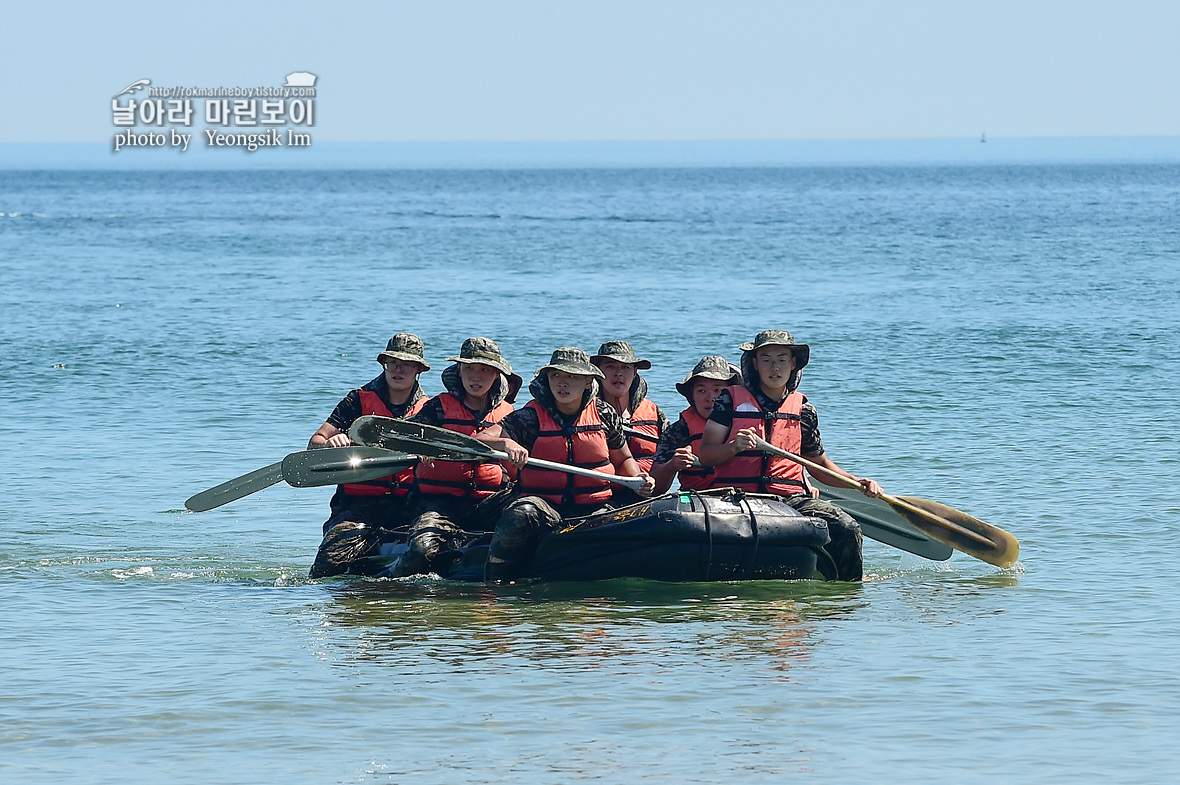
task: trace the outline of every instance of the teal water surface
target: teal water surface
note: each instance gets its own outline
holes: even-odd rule
[[[1172,718],[1180,706],[1174,565],[1180,516],[1176,424],[1180,416],[1180,165],[361,172],[0,172],[0,389],[6,448],[0,467],[0,781],[60,783],[413,782],[781,782],[789,778],[886,782],[1166,783],[1180,767]],[[307,580],[331,490],[275,487],[205,514],[181,511],[188,495],[299,450],[345,392],[377,375],[374,357],[394,331],[422,334],[434,367],[423,383],[437,393],[443,361],[468,335],[490,335],[526,377],[558,346],[626,337],[651,362],[651,396],[672,418],[684,405],[672,387],[703,353],[737,358],[736,346],[767,326],[785,327],[813,348],[801,388],[817,406],[829,455],[895,493],[935,498],[1002,526],[1022,540],[1020,564],[1004,571],[960,555],[938,564],[867,542],[865,583],[667,584],[630,581],[492,589],[436,581]]]

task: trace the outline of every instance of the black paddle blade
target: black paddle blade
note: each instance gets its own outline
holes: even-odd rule
[[[409,421],[373,415],[368,415],[357,419],[349,430],[349,437],[354,443],[448,460],[468,460],[481,457],[497,459],[494,449],[478,440],[447,429]]]
[[[951,546],[929,536],[902,517],[889,505],[881,500],[865,496],[862,491],[819,484],[820,498],[838,506],[858,521],[865,536],[888,545],[934,561],[948,560],[953,552]]]
[[[283,479],[281,463],[276,463],[248,473],[196,494],[185,501],[185,508],[192,512],[202,512],[218,507],[274,485]]]
[[[282,478],[295,487],[317,487],[374,480],[394,474],[417,463],[417,456],[373,447],[359,446],[324,448],[293,453],[287,456],[281,464]]]

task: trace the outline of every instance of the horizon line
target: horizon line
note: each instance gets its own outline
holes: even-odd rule
[[[663,140],[577,140],[513,141],[443,140],[399,141],[315,141],[302,148],[266,147],[249,152],[242,147],[205,147],[193,132],[191,149],[126,147],[115,153],[112,142],[0,142],[0,171],[55,170],[199,170],[567,168],[658,168],[925,165],[953,165],[1095,163],[1180,163],[1180,136],[1058,137],[950,137],[863,139]],[[259,132],[235,131],[233,135]]]

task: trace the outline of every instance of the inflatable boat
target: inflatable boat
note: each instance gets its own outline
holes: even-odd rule
[[[640,578],[667,581],[715,581],[818,578],[817,558],[830,537],[824,520],[800,514],[777,497],[725,489],[704,492],[678,491],[597,515],[567,520],[563,526],[541,539],[524,578],[545,581],[587,581],[617,578]],[[463,581],[481,581],[491,533],[473,534],[442,578]],[[391,533],[378,554],[350,564],[349,573],[386,578],[396,574],[400,557],[408,550],[404,538]]]

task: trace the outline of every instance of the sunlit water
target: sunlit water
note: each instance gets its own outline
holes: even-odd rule
[[[1180,166],[1096,166],[733,170],[242,173],[0,173],[0,404],[3,408],[0,519],[0,780],[18,782],[727,782],[1168,782],[1180,767],[1173,716],[1180,710],[1180,604],[1175,599],[1180,361]],[[726,353],[767,326],[786,327],[813,347],[802,388],[817,406],[829,455],[894,492],[943,500],[1012,531],[1024,546],[1018,567],[1003,571],[960,555],[936,564],[868,542],[865,583],[664,584],[629,581],[492,590],[425,579],[407,582],[307,581],[330,491],[276,487],[202,515],[181,512],[186,496],[298,450],[346,391],[377,374],[374,357],[391,333],[411,329],[426,338],[434,393],[444,361],[469,334],[490,335],[527,376],[558,346],[627,337],[650,360],[652,397],[673,417],[684,405],[672,386],[702,354]]]

